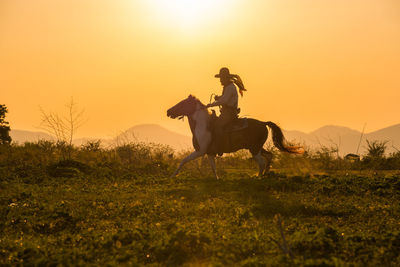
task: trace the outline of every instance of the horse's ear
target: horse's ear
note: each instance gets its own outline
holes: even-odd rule
[[[188,97],[189,99],[193,98],[193,95],[190,94]]]

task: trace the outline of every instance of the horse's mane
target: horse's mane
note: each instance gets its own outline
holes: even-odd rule
[[[188,97],[193,99],[193,100],[197,102],[204,108],[207,106],[203,104],[196,96],[192,95],[191,95]]]
[[[210,116],[214,115],[215,117],[215,111],[211,111],[206,108],[206,104],[205,106],[196,96],[192,95],[190,95],[189,98],[191,98],[196,102],[200,104],[202,108],[204,108]]]

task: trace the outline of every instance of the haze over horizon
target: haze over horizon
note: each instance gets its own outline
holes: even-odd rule
[[[164,125],[153,123],[143,123],[137,124],[127,128],[116,131],[112,134],[106,136],[94,135],[75,135],[74,139],[86,138],[91,139],[107,139],[114,138],[119,135],[134,128],[141,127],[148,127],[152,128],[154,126],[163,128],[163,129],[177,134],[184,135],[188,137],[192,136],[190,129],[188,125],[187,120],[181,123],[188,127],[183,127],[183,131],[177,130]],[[316,128],[309,131],[305,131],[297,129],[283,129],[284,131],[291,132],[297,132],[307,134],[312,134],[313,132],[321,130],[325,128],[342,128],[347,130],[349,129],[355,131],[359,134],[361,134],[363,129],[358,129],[341,125],[336,125],[328,124],[326,125],[322,125]],[[54,134],[38,127],[34,127],[33,129],[22,129],[12,128],[11,131],[15,130],[24,132],[25,131],[35,133],[45,133],[54,136]],[[372,130],[368,130],[367,127],[364,130],[364,134],[375,133],[373,132],[379,131],[396,126],[400,125],[400,123],[391,125],[377,129]]]
[[[325,125],[340,125],[360,131],[367,122],[366,133],[400,123],[398,103],[400,96],[400,2],[395,0],[347,0],[331,1],[309,0],[299,2],[294,0],[246,1],[177,0],[117,1],[92,0],[86,1],[26,1],[3,0],[0,4],[0,78],[2,101],[9,109],[6,119],[13,129],[37,131],[40,123],[40,106],[44,109],[62,114],[68,101],[73,97],[78,106],[85,109],[85,115],[88,121],[78,132],[76,137],[106,137],[113,136],[135,125],[146,123],[154,123],[180,133],[190,134],[188,123],[166,118],[166,110],[190,94],[194,94],[206,103],[212,93],[221,94],[222,88],[214,75],[223,65],[241,76],[248,90],[240,100],[241,115],[278,123],[283,129],[310,132]]]
[[[283,131],[286,140],[303,146],[309,151],[314,151],[323,148],[337,148],[339,155],[343,156],[349,153],[356,153],[363,156],[367,153],[368,141],[378,142],[386,144],[386,155],[398,152],[400,148],[400,123],[374,132],[367,132],[363,133],[359,131],[345,127],[339,126],[327,125],[308,133],[297,131]],[[131,142],[140,142],[166,145],[172,148],[176,151],[185,151],[192,149],[192,139],[191,135],[184,135],[170,130],[157,124],[141,124],[132,127],[123,132],[121,132],[117,135],[99,139],[87,137],[85,138],[75,138],[72,143],[78,147],[87,144],[88,141],[100,141],[104,147],[111,147]],[[56,138],[42,132],[32,132],[14,129],[10,133],[14,143],[36,142],[40,140],[54,140]],[[271,138],[268,138],[269,142],[271,142]],[[270,137],[272,132],[269,132]]]

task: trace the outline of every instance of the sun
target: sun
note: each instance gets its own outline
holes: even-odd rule
[[[166,24],[171,27],[177,27],[181,29],[189,29],[193,30],[202,26],[208,26],[216,22],[223,17],[231,1],[227,0],[147,0],[147,1],[157,18],[161,23]]]

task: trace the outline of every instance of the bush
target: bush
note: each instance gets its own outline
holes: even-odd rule
[[[5,120],[6,113],[8,112],[7,107],[4,105],[0,105],[0,144],[9,144],[11,141],[12,140],[9,134],[10,128],[8,125],[9,123],[6,121]]]
[[[81,173],[89,174],[91,172],[92,168],[89,166],[83,163],[73,160],[62,160],[58,162],[53,164],[52,164],[47,167],[47,171],[50,176],[55,177],[73,177],[77,176]]]
[[[367,155],[363,158],[362,162],[364,166],[364,168],[368,168],[376,170],[381,169],[386,169],[386,165],[385,154],[386,149],[387,141],[373,141],[365,140],[367,141],[368,151]]]

